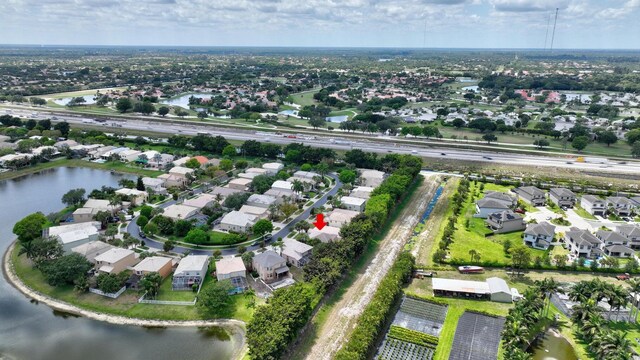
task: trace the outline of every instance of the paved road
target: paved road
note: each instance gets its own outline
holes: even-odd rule
[[[425,139],[423,146],[407,142],[412,140],[399,137],[388,137],[371,135],[365,138],[364,134],[357,138],[349,138],[347,134],[337,132],[331,135],[321,135],[315,136],[309,135],[290,137],[247,129],[219,128],[212,124],[204,125],[199,125],[192,123],[169,123],[159,119],[144,118],[123,120],[119,119],[110,120],[105,123],[97,123],[88,115],[64,115],[56,114],[57,120],[65,120],[71,123],[100,126],[108,133],[109,129],[120,130],[134,130],[151,131],[169,134],[195,135],[199,133],[207,133],[214,136],[220,135],[233,140],[254,140],[282,144],[297,143],[302,142],[309,146],[330,148],[336,150],[360,149],[371,152],[382,153],[397,153],[412,154],[429,158],[462,160],[476,162],[509,164],[514,165],[550,167],[617,173],[640,174],[640,162],[630,160],[623,163],[612,161],[603,164],[595,162],[574,162],[567,158],[547,156],[542,152],[530,154],[518,154],[498,152],[490,147],[480,150],[445,147],[441,144],[428,144]],[[34,110],[20,110],[14,109],[12,114],[28,117]],[[38,109],[39,113],[47,110]],[[111,125],[118,124],[117,128]],[[572,159],[575,155],[569,155]]]
[[[336,194],[343,185],[336,174],[328,174],[328,176],[335,180],[335,184],[333,188],[326,193],[317,201],[294,219],[287,225],[273,234],[272,239],[266,241],[267,244],[276,240],[280,237],[284,238],[288,234],[292,231],[296,223],[303,221],[309,218],[311,210],[323,206],[327,202],[327,198]],[[127,227],[127,232],[132,236],[140,241],[144,241],[148,247],[156,249],[163,249],[163,242],[147,238],[140,237],[140,229],[136,222],[137,217],[130,221]],[[192,254],[203,255],[211,255],[214,250],[204,249],[193,249],[184,247],[177,245],[172,251],[178,253],[183,253],[188,252]],[[237,245],[230,248],[220,249],[223,256],[232,255],[237,254]],[[161,208],[165,208],[177,202],[171,200],[158,206]],[[254,251],[260,249],[260,245],[247,246],[247,251]],[[201,193],[202,189],[195,189],[193,193]]]

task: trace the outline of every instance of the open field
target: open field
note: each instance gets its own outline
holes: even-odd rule
[[[317,88],[319,89],[315,89],[307,91],[297,93],[289,95],[288,99],[289,101],[302,106],[313,105],[319,104],[313,99],[313,95],[319,91],[321,89]]]

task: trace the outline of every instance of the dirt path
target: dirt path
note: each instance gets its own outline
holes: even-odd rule
[[[379,251],[367,265],[363,273],[358,274],[352,285],[348,288],[341,298],[330,310],[324,323],[321,328],[317,330],[315,342],[305,358],[310,360],[331,359],[349,337],[355,326],[357,320],[361,313],[370,301],[380,282],[394,262],[397,256],[411,236],[413,230],[430,200],[439,183],[428,176],[417,189],[410,200],[400,214],[396,222],[379,245]]]

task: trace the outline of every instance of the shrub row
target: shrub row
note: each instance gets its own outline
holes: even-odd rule
[[[462,179],[459,184],[456,193],[451,197],[452,203],[453,215],[449,217],[441,239],[438,245],[439,249],[434,252],[433,257],[433,261],[436,263],[443,263],[446,257],[446,252],[453,241],[453,236],[456,229],[455,227],[458,217],[461,213],[464,207],[464,204],[469,195],[469,190],[470,182],[466,179]]]
[[[343,348],[337,353],[335,359],[340,360],[347,360],[366,359],[377,337],[384,328],[384,324],[390,313],[393,303],[401,293],[401,289],[404,283],[409,281],[413,268],[415,260],[410,253],[401,253],[389,272],[383,279],[380,284],[378,289],[358,320],[356,327],[350,338]]]
[[[399,340],[412,343],[423,346],[429,347],[435,349],[437,346],[439,341],[438,337],[413,330],[397,326],[392,325],[387,335],[388,337]]]

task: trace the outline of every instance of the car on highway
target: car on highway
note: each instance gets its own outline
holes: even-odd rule
[[[445,156],[446,156],[446,153],[440,153],[440,155]]]

